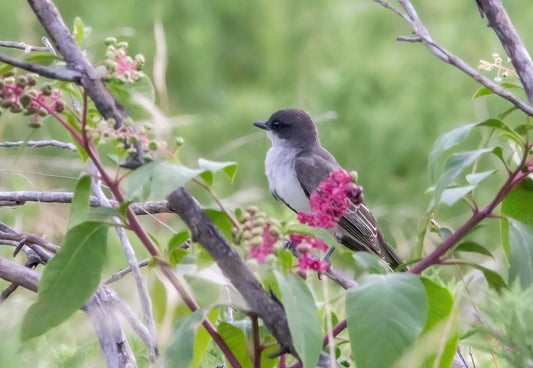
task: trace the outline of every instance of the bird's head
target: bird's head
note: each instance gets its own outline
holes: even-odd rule
[[[256,126],[267,131],[267,135],[274,145],[278,142],[285,142],[297,147],[303,146],[304,147],[319,143],[318,135],[316,126],[309,114],[302,110],[296,109],[284,109],[276,112],[266,121],[259,121],[252,123]]]

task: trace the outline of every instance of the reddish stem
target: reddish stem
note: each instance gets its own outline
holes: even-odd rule
[[[415,274],[419,274],[431,265],[439,264],[441,261],[441,257],[449,250],[463,237],[481,221],[491,215],[493,211],[509,193],[513,189],[523,180],[528,177],[529,172],[524,173],[520,170],[524,165],[523,161],[519,166],[508,178],[492,201],[482,210],[474,213],[469,220],[454,233],[437,247],[434,251],[416,264],[409,272]]]
[[[340,322],[335,326],[333,327],[332,332],[333,337],[335,337],[343,331],[347,326],[347,320],[344,320]],[[328,335],[326,335],[323,340],[323,348],[325,348],[329,343],[329,339]]]
[[[109,188],[114,197],[120,204],[124,203],[125,199],[120,190],[118,181],[110,177],[101,164],[100,158],[93,142],[88,140],[86,134],[87,102],[85,94],[84,103],[84,115],[82,118],[82,134],[79,133],[62,118],[52,109],[47,105],[38,100],[39,105],[46,110],[67,129],[78,143],[86,152],[95,165],[103,181]],[[127,216],[129,224],[129,229],[135,233],[152,256],[157,258],[161,257],[161,254],[141,225],[132,209],[128,207]],[[229,347],[216,330],[214,326],[208,319],[204,319],[202,324],[211,337],[219,347],[232,367],[237,368],[241,368],[240,364]],[[166,264],[160,264],[161,271],[169,280],[178,292],[189,309],[193,312],[200,308],[194,299],[180,283],[171,269]]]

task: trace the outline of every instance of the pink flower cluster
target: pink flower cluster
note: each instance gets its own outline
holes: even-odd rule
[[[363,199],[362,188],[353,183],[351,175],[342,169],[330,174],[329,177],[320,183],[317,191],[311,194],[309,201],[312,213],[308,214],[301,212],[298,213],[298,220],[302,223],[306,223],[315,228],[332,228],[349,207],[352,203],[357,204],[361,203]]]
[[[260,262],[264,262],[266,258],[269,254],[273,253],[274,249],[274,244],[280,239],[277,233],[271,229],[271,223],[266,223],[263,228],[262,239],[262,243],[259,245],[254,245],[250,243],[250,256]]]
[[[55,90],[48,84],[44,84],[40,91],[35,88],[35,76],[31,73],[26,75],[20,75],[16,77],[8,76],[4,76],[0,81],[0,104],[3,108],[8,109],[13,113],[18,113],[22,112],[26,115],[34,115],[31,119],[31,126],[36,127],[40,126],[40,117],[52,112],[60,112],[64,110],[65,105],[61,98],[59,90]]]
[[[305,277],[306,270],[309,269],[316,271],[322,272],[327,270],[329,266],[327,262],[312,258],[309,253],[311,249],[316,249],[324,252],[328,250],[328,247],[322,239],[310,236],[299,234],[290,234],[289,239],[295,244],[296,248],[300,253],[299,262],[295,267],[299,268],[297,272]]]
[[[106,54],[105,66],[107,70],[105,78],[110,79],[115,79],[124,82],[134,82],[141,78],[142,74],[141,70],[144,65],[144,57],[139,54],[133,58],[127,54],[127,50],[128,44],[125,42],[116,42],[115,38],[111,38],[105,41],[108,43]]]

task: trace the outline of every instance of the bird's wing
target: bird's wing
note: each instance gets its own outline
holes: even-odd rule
[[[362,251],[373,252],[385,260],[393,269],[402,263],[399,257],[385,239],[377,223],[376,219],[365,204],[352,204],[338,222],[338,227],[335,235],[338,241],[345,246],[354,251]],[[328,151],[323,150],[312,154],[307,153],[297,157],[295,167],[297,178],[308,198],[317,189],[320,183],[328,177],[330,173],[342,169]]]
[[[318,187],[320,183],[328,177],[330,173],[342,169],[331,154],[324,150],[313,152],[306,152],[297,156],[295,163],[295,169],[298,181],[307,197],[309,197]]]

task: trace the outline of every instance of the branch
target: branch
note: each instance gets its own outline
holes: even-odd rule
[[[151,300],[143,280],[135,253],[131,244],[127,236],[121,220],[116,216],[112,216],[111,221],[116,224],[115,229],[122,245],[124,252],[129,263],[134,278],[142,308],[144,317],[144,321],[150,338],[144,340],[149,348],[151,361],[155,361],[159,353],[157,341],[157,337],[156,328],[153,316]],[[96,179],[98,171],[92,160],[89,161],[92,177],[92,190],[96,195],[101,204],[105,207],[110,207],[110,203],[101,188],[101,181]]]
[[[27,0],[45,30],[49,35],[52,42],[67,63],[67,68],[81,74],[78,83],[86,89],[89,96],[94,102],[96,107],[105,120],[112,118],[116,120],[115,129],[121,126],[123,121],[127,115],[122,106],[116,102],[96,71],[87,58],[82,52],[71,35],[57,8],[51,0]]]
[[[62,68],[58,68],[46,66],[40,64],[28,62],[3,54],[0,54],[0,62],[35,73],[48,78],[64,81],[70,82],[79,83],[82,76],[79,72],[74,70]]]
[[[122,270],[114,274],[102,282],[104,285],[108,285],[112,283],[116,282],[120,280],[125,276],[132,271],[132,270],[131,266],[127,268]],[[148,265],[149,259],[146,259],[138,263],[138,268],[144,267]]]
[[[23,205],[27,202],[56,203],[71,203],[74,194],[70,192],[46,192],[24,191],[19,191],[17,192],[0,192],[0,206],[14,206]],[[130,207],[136,215],[164,213],[171,213],[172,211],[168,208],[168,204],[166,200],[162,201],[149,201],[142,203],[132,203]],[[101,205],[97,197],[91,195],[89,199],[91,207],[100,207]],[[113,200],[109,200],[110,207],[118,209],[120,205],[118,201]]]
[[[376,2],[402,16],[411,26],[416,37],[416,41],[423,43],[432,54],[444,62],[453,66],[460,70],[496,94],[510,102],[529,116],[533,116],[533,107],[520,99],[511,92],[493,81],[489,78],[479,72],[457,56],[453,54],[437,43],[433,41],[428,31],[418,16],[411,2],[407,0],[398,0],[398,3],[403,7],[405,14],[397,10],[387,2],[382,0],[373,0]],[[415,39],[409,39],[401,38],[399,40],[413,42]],[[486,1],[497,1],[495,0],[483,0]]]
[[[522,162],[519,166],[508,178],[492,201],[483,209],[474,213],[468,221],[444,241],[431,253],[415,265],[409,272],[415,274],[419,274],[429,266],[440,263],[442,256],[456,244],[463,237],[481,221],[490,216],[492,212],[511,191],[513,189],[529,176],[530,171],[525,173],[521,171],[523,165],[525,164]],[[529,170],[533,171],[533,167]]]
[[[269,296],[260,283],[235,251],[227,242],[194,198],[183,188],[179,188],[168,196],[169,207],[178,214],[191,230],[192,240],[200,243],[217,263],[223,273],[244,298],[253,312],[263,319],[265,325],[281,345],[279,353],[294,352],[291,335],[287,322],[287,318],[283,307],[276,301]]]
[[[75,145],[71,143],[68,143],[55,140],[42,140],[38,141],[28,141],[6,142],[0,142],[0,147],[14,147],[25,146],[31,148],[45,147],[49,146],[58,147],[63,149],[67,149],[72,151],[77,152],[77,149]]]
[[[105,357],[107,367],[120,368],[132,366],[136,366],[135,358],[132,352],[128,342],[121,328],[116,314],[111,306],[115,303],[120,300],[114,291],[110,287],[100,286],[86,305],[81,308],[88,316],[92,323],[97,335]],[[4,258],[0,257],[0,278],[11,282],[32,291],[37,292],[41,274]]]
[[[480,7],[487,18],[488,22],[488,26],[494,30],[506,52],[510,58],[524,88],[526,94],[530,103],[533,104],[533,62],[518,33],[514,27],[507,12],[503,6],[501,0],[477,0]]]
[[[12,41],[0,41],[0,47],[12,48],[21,49],[27,54],[33,51],[44,52],[48,52],[52,54],[52,55],[56,55],[55,49],[52,46],[46,37],[42,37],[42,41],[45,46],[43,47],[36,46],[32,46],[22,42]]]

